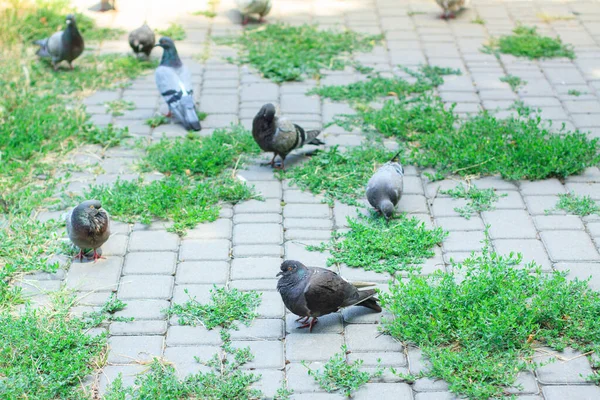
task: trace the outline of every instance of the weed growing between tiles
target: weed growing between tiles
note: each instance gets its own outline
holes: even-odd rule
[[[507,83],[511,88],[512,92],[517,92],[518,88],[526,84],[528,82],[523,80],[519,77],[514,75],[507,75],[505,76],[500,78],[500,81]]]
[[[128,127],[121,128],[117,128],[110,124],[107,127],[99,129],[91,129],[81,132],[84,142],[88,144],[97,144],[105,148],[115,147],[121,145],[125,139],[131,137]]]
[[[353,64],[349,57],[352,53],[362,51],[370,51],[383,38],[379,35],[375,36],[364,35],[349,30],[341,31],[319,29],[314,25],[293,26],[279,23],[273,23],[258,28],[244,30],[240,36],[215,38],[217,43],[234,46],[239,49],[239,57],[228,61],[238,64],[249,64],[260,72],[265,77],[275,82],[298,81],[309,78],[320,78],[322,69],[339,70]]]
[[[157,35],[161,36],[165,36],[170,38],[175,41],[185,40],[186,34],[185,30],[181,24],[175,23],[171,23],[166,29],[162,30],[156,30]]]
[[[361,388],[365,384],[374,378],[381,377],[385,369],[380,366],[372,373],[360,370],[364,360],[356,360],[352,363],[347,361],[346,356],[349,352],[344,344],[340,352],[331,357],[323,366],[322,370],[312,370],[307,362],[303,361],[302,365],[308,369],[308,374],[318,383],[320,387],[328,392],[339,392],[350,399],[354,392]]]
[[[205,10],[201,10],[190,13],[193,15],[200,16],[204,16],[208,18],[213,18],[217,16],[217,8],[220,2],[220,0],[209,0],[207,6],[208,4],[208,8]]]
[[[104,103],[107,113],[113,116],[120,116],[124,115],[124,112],[134,110],[136,109],[135,103],[131,101],[119,100],[116,100]]]
[[[470,219],[472,215],[485,211],[495,210],[494,203],[496,202],[502,197],[508,196],[505,194],[499,196],[494,189],[480,189],[473,185],[466,186],[461,183],[455,188],[439,192],[442,194],[446,194],[455,199],[465,199],[468,201],[466,206],[454,208],[457,213],[464,218]]]
[[[568,90],[567,94],[573,96],[578,97],[585,93],[578,90],[573,89],[569,89],[571,90]]]
[[[557,210],[562,210],[568,212],[566,213],[582,216],[586,216],[594,214],[600,215],[600,206],[589,196],[579,196],[572,192],[565,194],[559,194],[559,200],[554,208]],[[546,212],[552,211],[551,209]]]
[[[392,274],[398,271],[420,270],[418,265],[426,259],[434,256],[433,248],[441,243],[448,234],[440,228],[428,229],[423,222],[414,217],[410,218],[402,213],[389,222],[372,212],[367,216],[360,216],[356,219],[348,218],[349,229],[348,233],[334,233],[330,242],[324,243],[319,246],[309,246],[308,250],[321,251],[330,250],[331,256],[327,261],[327,265],[342,264],[352,267],[358,267],[377,272],[386,272]]]
[[[563,43],[560,37],[553,38],[540,35],[535,27],[529,27],[521,25],[514,29],[512,35],[505,35],[491,41],[490,44],[483,48],[484,52],[496,54],[508,54],[520,57],[525,57],[531,59],[541,59],[563,57],[571,59],[575,59],[575,54],[571,45]]]
[[[145,124],[153,128],[155,128],[162,125],[167,124],[170,122],[170,118],[165,116],[166,115],[159,114],[147,119],[145,122]]]
[[[352,147],[343,152],[338,146],[330,147],[327,151],[320,151],[316,153],[306,162],[285,171],[278,172],[280,179],[288,179],[303,190],[307,190],[315,194],[323,194],[326,202],[331,205],[336,200],[349,205],[360,205],[358,199],[365,196],[366,183],[377,168],[392,158],[396,154],[380,145],[375,144]]]
[[[118,299],[114,293],[111,293],[110,297],[98,311],[83,314],[82,318],[88,327],[95,327],[105,322],[130,322],[135,319],[132,317],[121,317],[113,315],[117,312],[124,310],[127,305],[122,300]]]
[[[521,261],[520,255],[500,256],[492,252],[487,242],[480,256],[472,255],[462,263],[453,263],[453,273],[437,272],[428,276],[409,275],[408,279],[390,283],[390,292],[381,294],[382,305],[392,313],[392,318],[384,320],[384,330],[398,340],[419,346],[431,364],[430,370],[424,372],[424,376],[447,381],[452,392],[470,399],[497,398],[506,394],[506,388],[514,384],[518,372],[539,367],[531,358],[536,347],[547,346],[559,351],[569,346],[584,353],[600,351],[600,326],[596,323],[600,310],[600,294],[588,288],[587,281],[567,281],[565,273],[545,274],[533,263],[517,268]]]

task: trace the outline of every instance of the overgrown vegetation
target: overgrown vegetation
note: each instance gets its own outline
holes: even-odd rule
[[[355,391],[374,378],[382,376],[384,369],[380,366],[372,373],[360,370],[364,360],[355,360],[352,364],[347,361],[346,356],[349,352],[344,344],[340,352],[331,357],[323,366],[323,370],[312,370],[305,361],[303,364],[308,370],[308,374],[315,379],[319,386],[328,392],[340,392],[349,399]]]
[[[542,273],[541,268],[532,263],[523,268],[517,268],[521,263],[520,256],[500,256],[492,252],[486,244],[481,256],[473,255],[462,263],[454,263],[451,268],[462,277],[458,280],[455,273],[437,273],[427,276],[412,274],[405,280],[400,280],[390,284],[390,293],[381,295],[383,306],[391,312],[392,318],[384,320],[384,330],[399,340],[419,346],[432,365],[426,376],[447,381],[452,392],[470,399],[497,398],[505,394],[505,387],[513,385],[518,372],[537,367],[532,358],[534,347],[549,346],[557,350],[570,346],[583,352],[600,350],[600,328],[595,317],[600,311],[600,294],[588,288],[587,281],[567,280],[564,273],[556,272],[550,274]]]
[[[98,144],[106,148],[118,146],[122,144],[124,140],[131,136],[127,127],[121,128],[116,128],[110,123],[106,128],[93,128],[82,132],[84,142],[90,144]]]
[[[146,125],[148,125],[153,128],[155,128],[159,126],[164,124],[168,124],[170,122],[170,118],[164,115],[160,114],[153,116],[145,121]]]
[[[555,38],[540,35],[535,27],[529,27],[521,25],[514,29],[512,35],[501,36],[500,38],[492,40],[489,45],[484,48],[484,51],[488,52],[506,54],[533,59],[564,57],[571,59],[575,59],[575,54],[571,45],[564,44],[559,37]]]
[[[563,210],[570,214],[585,216],[596,214],[600,215],[600,206],[589,196],[579,196],[572,192],[565,194],[559,194],[559,200],[555,207],[558,210]]]
[[[156,33],[160,36],[165,36],[170,38],[174,41],[184,40],[186,38],[186,34],[185,30],[181,24],[175,23],[171,23],[166,29],[162,30],[157,30]]]
[[[117,298],[115,294],[111,293],[110,297],[102,306],[99,310],[89,313],[84,313],[82,317],[86,325],[91,328],[99,325],[106,321],[107,322],[130,322],[135,319],[132,317],[118,317],[113,314],[126,308],[127,304]]]
[[[428,229],[423,222],[414,217],[410,218],[403,214],[388,222],[383,218],[379,218],[372,213],[368,216],[361,216],[357,219],[348,218],[349,229],[348,233],[334,233],[330,242],[317,247],[309,246],[309,250],[321,251],[330,250],[331,256],[327,261],[328,266],[335,264],[344,264],[350,267],[359,267],[377,272],[386,272],[393,274],[398,271],[403,271],[419,269],[418,264],[422,263],[424,259],[434,256],[433,247],[442,243],[447,234],[440,228]]]
[[[124,112],[127,111],[135,110],[136,107],[134,102],[130,101],[120,100],[113,100],[115,101],[106,102],[105,105],[107,112],[113,116],[120,116],[124,115]]]
[[[520,77],[512,75],[507,75],[505,76],[500,78],[500,81],[507,83],[511,88],[512,92],[517,92],[518,88],[521,86],[525,85],[527,82],[521,79]]]
[[[485,211],[489,211],[494,209],[493,203],[499,200],[500,197],[493,188],[485,189],[480,189],[473,185],[466,186],[461,183],[455,188],[439,192],[442,194],[446,194],[455,199],[460,199],[460,198],[468,200],[466,207],[458,207],[453,210],[466,219],[470,219],[472,215]],[[507,196],[505,193],[502,197]]]
[[[536,15],[538,16],[537,17],[544,22],[549,23],[557,21],[565,21],[574,20],[576,16],[572,15],[556,15],[545,13],[540,13]]]
[[[211,302],[207,304],[201,304],[194,298],[190,298],[186,303],[173,305],[167,312],[169,316],[175,315],[179,317],[178,322],[182,325],[191,325],[195,326],[200,324],[210,330],[218,326],[228,329],[237,327],[233,324],[238,321],[248,326],[257,316],[256,310],[261,301],[260,293],[252,291],[248,292],[243,292],[234,288],[230,289],[214,287],[211,291]],[[186,288],[185,293],[188,293]]]
[[[319,78],[322,69],[339,70],[352,63],[348,56],[354,52],[371,50],[381,40],[381,36],[369,36],[349,31],[322,30],[313,25],[294,26],[276,23],[253,29],[244,30],[240,36],[216,38],[217,43],[235,46],[239,49],[238,59],[229,61],[239,64],[249,64],[258,70],[261,74],[275,82],[292,81],[298,81],[307,78]]]

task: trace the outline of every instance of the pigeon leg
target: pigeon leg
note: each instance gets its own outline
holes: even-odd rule
[[[54,71],[57,71],[58,69],[58,63],[57,63],[53,61],[52,62],[52,66]]]
[[[259,19],[259,23],[266,23],[266,21],[262,15],[260,15]]]
[[[308,327],[309,328],[309,332],[312,332],[312,329],[313,327],[318,321],[316,317],[312,317],[312,321],[311,319],[310,323],[306,322],[301,326],[298,327],[298,329],[303,329]]]
[[[74,68],[72,64],[72,62],[69,62],[70,71],[71,70],[75,69]]]
[[[94,263],[96,263],[98,259],[104,258],[106,258],[97,253],[96,249],[94,249],[93,254]]]
[[[268,165],[272,167],[274,167],[275,163],[275,158],[276,160],[277,155],[275,152],[272,159],[270,162],[262,163],[261,164],[262,166],[266,166]]]
[[[249,20],[249,19],[248,15],[245,15],[243,16],[242,25],[244,25],[244,26],[248,24]]]
[[[296,319],[296,322],[301,322],[303,324],[307,323],[307,322],[310,317],[306,316],[307,317],[300,317]]]
[[[167,118],[171,118],[172,116],[172,114],[170,110],[169,110],[167,114],[165,115]]]
[[[79,253],[74,257],[77,258],[78,258],[81,263],[82,261],[84,256],[83,249],[80,249]]]

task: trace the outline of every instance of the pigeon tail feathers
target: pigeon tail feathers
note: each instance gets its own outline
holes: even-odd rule
[[[188,95],[189,96],[183,96],[181,100],[178,105],[180,115],[182,116],[181,121],[187,129],[191,129],[195,131],[200,131],[201,127],[195,108],[192,97]]]

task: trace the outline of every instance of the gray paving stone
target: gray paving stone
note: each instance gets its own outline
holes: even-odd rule
[[[229,263],[222,261],[211,261],[191,262],[182,262],[177,266],[176,281],[177,284],[184,284],[188,283],[195,284],[213,283],[218,284],[224,284],[227,280],[229,272]]]
[[[569,271],[569,272],[566,278],[584,280],[592,277],[588,285],[593,290],[600,291],[600,263],[586,263],[564,262],[554,264],[556,271]]]
[[[118,293],[118,297],[123,300],[152,299],[167,300],[171,298],[173,288],[174,280],[173,276],[159,275],[127,275],[121,280]]]
[[[331,232],[327,230],[320,230],[298,229],[287,229],[285,232],[285,240],[315,240],[328,241],[331,237]]]
[[[303,393],[307,393],[307,396],[316,396],[324,391],[311,376],[308,375],[308,368],[303,365],[299,362],[292,362],[287,365],[286,373],[288,388],[293,390],[295,394],[293,398],[296,399],[299,394]],[[323,369],[323,362],[312,362],[307,366],[314,370]],[[315,397],[304,397],[307,399],[311,399]],[[325,396],[329,396],[331,394],[325,394]],[[344,398],[340,396],[339,399]],[[327,397],[328,399],[332,397]]]
[[[220,350],[218,346],[214,345],[199,345],[195,346],[174,346],[166,347],[164,351],[164,357],[165,359],[178,365],[185,364],[197,364],[196,357],[203,361],[207,361],[211,359],[213,355],[218,354]]]
[[[566,187],[569,192],[573,192],[580,196],[588,196],[595,200],[600,200],[600,183],[582,183],[567,183]]]
[[[259,279],[263,278],[265,279],[274,278],[282,262],[282,258],[272,257],[263,257],[259,258],[237,258],[231,261],[231,279]]]
[[[232,223],[230,219],[220,218],[213,222],[209,223],[205,223],[197,225],[194,229],[187,231],[186,235],[186,239],[228,239],[231,237],[232,229]]]
[[[233,256],[238,258],[247,257],[279,257],[283,256],[283,249],[281,245],[240,245],[234,246],[233,251]]]
[[[131,252],[126,255],[123,271],[123,275],[138,274],[146,274],[155,275],[160,274],[171,275],[175,273],[176,257],[176,252]]]
[[[135,231],[131,234],[129,248],[130,251],[175,251],[178,249],[179,239],[177,235],[173,233],[161,231]]]
[[[491,225],[489,231],[490,237],[494,239],[505,238],[536,238],[537,233],[533,222],[527,212],[523,210],[496,210],[482,213],[483,218],[486,224]]]
[[[477,230],[482,231],[485,227],[482,220],[479,216],[472,216],[469,220],[462,217],[444,217],[436,218],[435,221],[436,225],[447,231],[466,231]]]
[[[279,224],[235,224],[233,231],[233,241],[234,245],[255,244],[281,244],[283,241],[283,237],[282,226]]]
[[[428,392],[416,393],[415,398],[415,400],[455,400],[458,398],[451,393],[452,392],[444,391],[437,391],[435,392]]]
[[[439,197],[434,199],[432,206],[432,212],[435,217],[458,217],[459,213],[454,209],[466,207],[467,202],[463,199],[441,198]]]
[[[208,240],[192,240],[184,239],[182,241],[179,256],[180,261],[203,260],[212,260],[216,261],[223,260],[229,260],[231,243],[229,240],[220,239]]]
[[[600,398],[600,389],[598,386],[590,385],[582,385],[580,386],[568,385],[562,386],[544,386],[542,390],[545,400],[552,400],[573,399],[582,400],[595,400]]]
[[[284,316],[285,308],[280,296],[280,295],[276,290],[276,285],[270,287],[266,290],[260,292],[262,300],[261,303],[257,309],[257,312],[260,317],[267,318],[281,318]]]
[[[482,242],[485,239],[483,231],[467,231],[463,232],[459,231],[451,231],[442,244],[443,247],[446,252],[464,252],[477,251],[481,249],[483,245]]]
[[[339,228],[344,227],[348,227],[347,218],[357,218],[359,208],[355,206],[351,206],[337,202],[336,201],[333,210],[335,226]]]
[[[413,390],[420,392],[437,392],[444,391],[448,390],[448,385],[445,381],[441,380],[436,380],[429,378],[421,378],[416,380],[413,386]]]
[[[240,348],[249,347],[252,354],[257,355],[252,361],[244,365],[244,368],[252,369],[259,368],[284,368],[284,361],[283,342],[279,341],[249,341],[237,340],[232,343],[235,348]]]
[[[403,351],[403,345],[396,341],[390,336],[381,334],[377,325],[363,324],[347,325],[345,334],[347,346],[352,351]]]
[[[584,226],[579,216],[569,215],[545,215],[543,216],[537,216],[533,218],[536,226],[538,230],[542,231],[549,230],[583,230]]]
[[[277,283],[277,279],[256,279],[252,280],[236,280],[230,281],[230,287],[243,291],[257,290],[264,291],[275,290]]]
[[[520,184],[520,188],[521,192],[525,195],[554,195],[562,193],[566,193],[564,187],[557,179],[546,179],[548,180],[536,181],[522,181]]]
[[[119,377],[121,378],[124,387],[129,387],[134,386],[136,376],[143,373],[146,371],[146,367],[142,365],[107,365],[102,369],[102,373],[99,376],[99,383],[98,383],[100,394],[104,394],[108,386],[112,383]]]
[[[143,361],[150,361],[155,357],[160,357],[162,354],[164,338],[161,336],[113,336],[108,339],[109,350],[107,362],[117,364],[134,364]]]
[[[350,352],[347,356],[349,362],[353,362],[356,360],[362,360],[365,367],[375,367],[379,365],[383,366],[398,367],[407,366],[407,359],[403,352],[386,351],[381,353],[365,352]]]
[[[170,347],[175,346],[185,346],[208,345],[219,345],[221,342],[218,330],[216,329],[209,331],[202,326],[172,326],[168,328],[166,339],[166,345]]]
[[[129,237],[128,235],[118,234],[113,234],[109,239],[102,247],[102,256],[124,256],[127,250],[127,248]]]
[[[134,321],[136,320],[128,322],[113,322],[110,324],[109,331],[110,335],[117,336],[128,336],[151,335],[164,335],[167,330],[167,321],[149,320]]]
[[[565,211],[560,211],[554,210],[559,199],[558,196],[525,196],[525,201],[530,214],[533,215],[544,215],[548,213],[551,214],[565,214]]]
[[[376,399],[387,400],[413,400],[413,394],[410,386],[405,383],[367,383],[355,393],[356,394],[352,397],[358,400]]]
[[[255,188],[256,192],[264,198],[268,198],[281,199],[282,195],[282,187],[280,182],[276,181],[253,181],[252,184]]]
[[[338,334],[317,334],[314,330],[312,335],[288,335],[285,342],[286,348],[286,356],[289,361],[295,361],[299,362],[304,360],[309,361],[326,361],[336,353],[339,352],[343,342],[343,337]]]
[[[420,349],[413,347],[408,347],[408,352],[409,370],[411,374],[419,374],[420,372],[424,372],[428,370],[431,366],[430,362],[424,357]]]
[[[231,336],[233,340],[280,340],[284,338],[283,319],[256,319],[248,326],[242,324],[237,327],[240,329],[231,331]],[[263,355],[256,355],[257,359]]]
[[[303,240],[301,241],[287,241],[285,244],[285,260],[301,260],[304,265],[309,266],[324,267],[327,260],[330,256],[329,252],[307,251],[306,246],[312,245],[317,246],[322,243],[319,241]]]
[[[535,377],[533,373],[528,371],[518,372],[517,379],[512,387],[506,389],[507,393],[520,394],[535,394],[539,393],[539,389],[538,384]],[[521,387],[518,390],[519,385]]]
[[[324,219],[302,218],[286,218],[284,221],[284,229],[317,229],[330,230],[333,226],[333,221],[330,219]]]
[[[600,256],[594,244],[588,235],[583,231],[546,231],[540,233],[552,261],[581,261],[600,260]]]
[[[270,213],[258,214],[238,214],[240,213],[234,215],[233,220],[234,224],[263,223],[281,223],[283,219],[281,214]]]
[[[517,191],[510,191],[498,190],[496,192],[499,197],[498,201],[491,205],[496,209],[525,209],[525,204],[519,192]]]
[[[251,200],[238,204],[234,206],[234,213],[281,213],[282,208],[281,205],[281,201],[278,199],[267,199],[263,201],[255,200]]]
[[[252,372],[261,376],[259,381],[252,385],[252,387],[259,390],[268,398],[273,398],[280,387],[285,384],[285,379],[284,372],[279,370],[273,369],[256,369]]]
[[[119,311],[114,314],[117,317],[126,317],[124,318],[133,317],[136,321],[145,320],[152,320],[165,319],[166,317],[164,310],[169,308],[169,302],[165,300],[131,300],[126,302],[126,306],[123,310]]]
[[[548,361],[552,358],[556,358],[556,361],[541,367],[536,370],[537,377],[540,383],[545,384],[566,384],[570,385],[577,384],[585,384],[587,381],[585,377],[593,374],[589,362],[586,357],[580,357],[581,353],[568,348],[563,352],[556,352],[549,349],[544,349],[550,352],[544,353],[538,350],[540,357],[538,358],[540,363],[544,363]]]
[[[96,263],[92,262],[79,263],[75,261],[71,266],[67,275],[66,286],[69,289],[75,289],[81,291],[115,291],[118,287],[119,278],[121,274],[121,267],[124,260],[120,257],[115,257],[109,256],[105,259],[99,259]]]
[[[523,255],[522,262],[522,266],[533,261],[538,265],[541,266],[544,271],[550,271],[552,268],[552,264],[546,253],[543,243],[539,240],[535,239],[499,239],[493,240],[493,244],[499,254],[508,256],[511,252],[515,253],[515,257],[519,253]]]
[[[325,219],[330,217],[329,205],[325,204],[288,204],[284,207],[283,214],[284,218],[301,218],[305,217],[312,218],[321,218]]]
[[[324,200],[324,197],[319,195],[315,195],[307,191],[303,191],[298,189],[285,189],[283,196],[284,202],[287,204],[301,203],[308,204],[322,204]]]
[[[62,282],[60,281],[56,281],[46,280],[42,281],[27,279],[23,280],[15,283],[15,286],[21,288],[21,293],[25,296],[37,296],[44,293],[56,292],[60,289]]]
[[[300,317],[288,311],[285,315],[285,326],[287,337],[291,335],[301,335],[324,334],[343,334],[344,326],[340,313],[333,313],[319,317],[317,323],[313,326],[313,330],[311,333],[308,328],[301,328],[304,324],[296,320]]]
[[[197,284],[194,285],[190,284],[185,284],[183,285],[176,285],[174,289],[172,304],[182,304],[190,300],[190,299],[194,299],[200,303],[209,303],[211,296],[211,292],[215,285],[205,284],[201,285]]]

